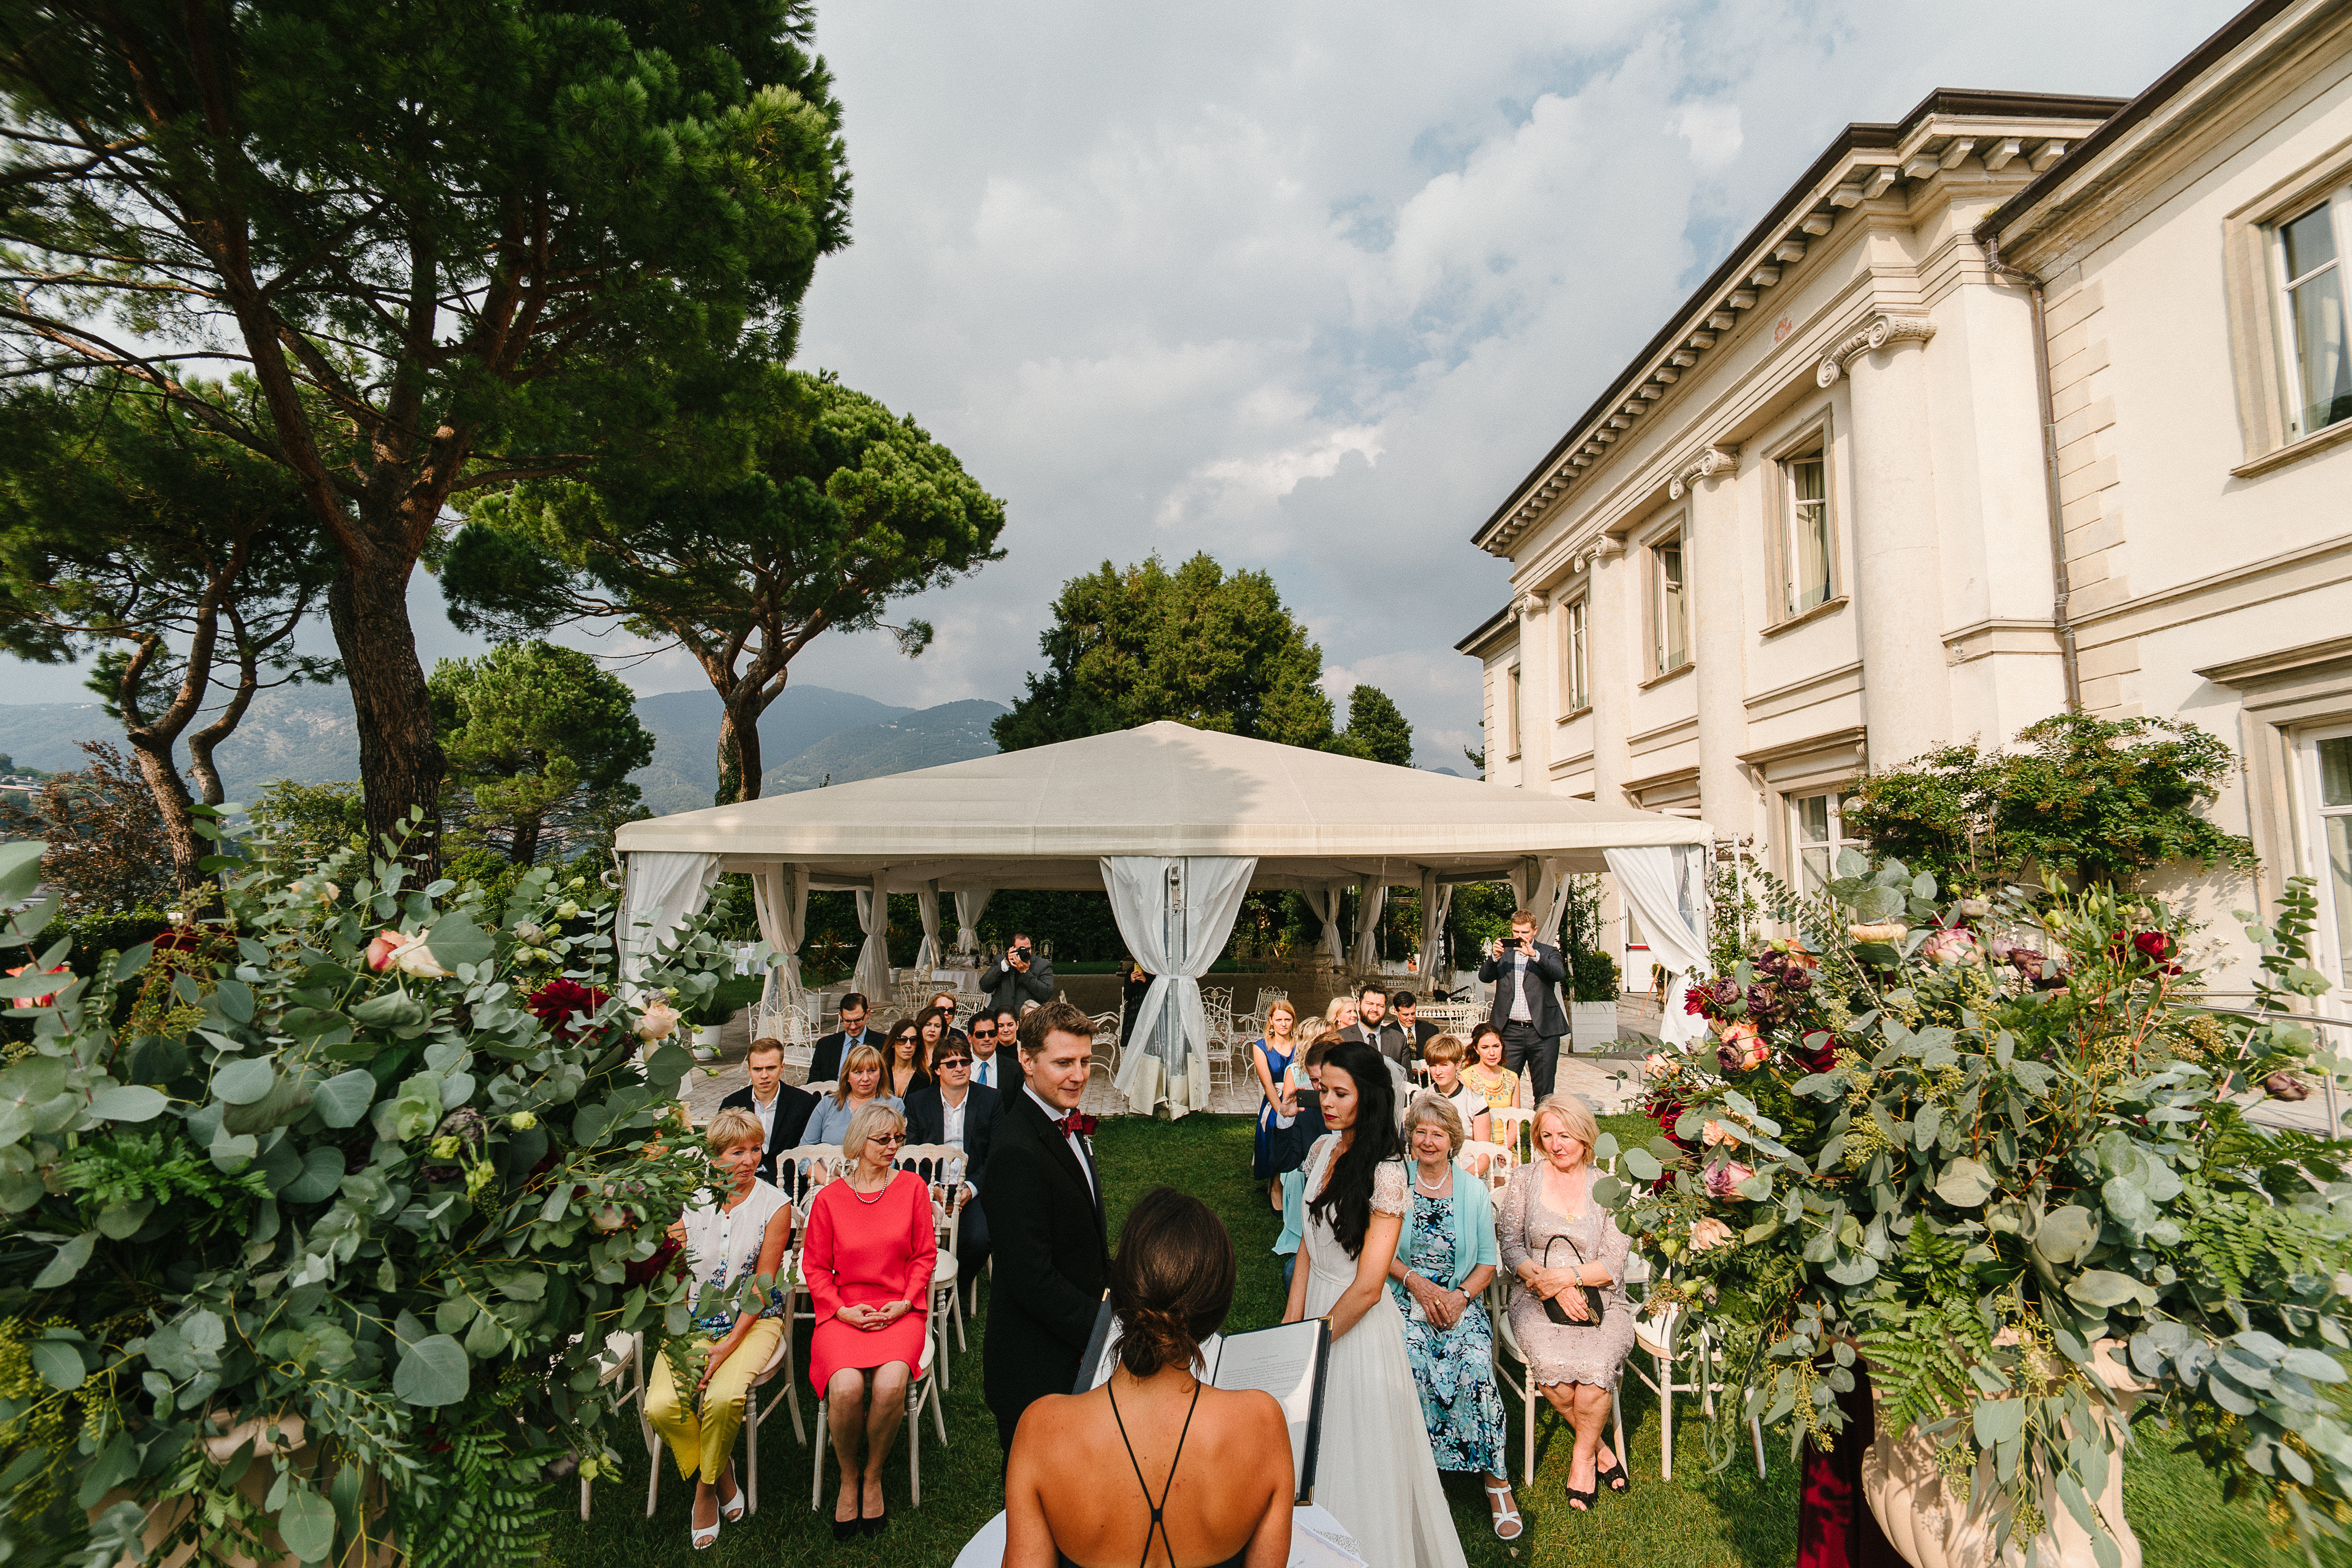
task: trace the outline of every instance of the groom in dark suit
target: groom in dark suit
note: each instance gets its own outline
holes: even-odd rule
[[[1096,1322],[1108,1269],[1106,1212],[1091,1142],[1094,1119],[1077,1112],[1092,1054],[1094,1024],[1085,1013],[1068,1003],[1051,1001],[1020,1021],[1016,1055],[1024,1082],[1008,1092],[990,1152],[981,1196],[997,1262],[983,1348],[985,1396],[1008,1454],[1022,1412],[1044,1394],[1070,1393]]]

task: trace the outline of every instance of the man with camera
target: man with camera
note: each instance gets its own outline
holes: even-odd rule
[[[978,982],[992,1008],[1019,1013],[1024,1002],[1049,1003],[1055,998],[1055,978],[1050,961],[1035,953],[1030,936],[1016,932],[1003,956],[982,972]]]
[[[1529,1075],[1536,1102],[1553,1092],[1560,1038],[1569,1031],[1558,988],[1567,973],[1559,950],[1536,942],[1537,916],[1523,908],[1513,914],[1509,937],[1491,942],[1478,973],[1479,982],[1494,985],[1489,1021],[1502,1033],[1506,1067]]]

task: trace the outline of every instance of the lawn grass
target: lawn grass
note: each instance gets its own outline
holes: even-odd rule
[[[596,1488],[594,1518],[584,1525],[568,1512],[559,1523],[546,1559],[565,1568],[650,1568],[654,1564],[824,1564],[840,1568],[947,1568],[966,1541],[1002,1507],[1000,1449],[982,1394],[980,1332],[986,1313],[986,1287],[967,1352],[957,1353],[946,1405],[950,1444],[943,1449],[927,1418],[922,1454],[923,1505],[908,1508],[904,1437],[885,1471],[893,1523],[882,1537],[835,1545],[829,1531],[832,1461],[823,1511],[809,1509],[810,1449],[793,1445],[789,1413],[779,1410],[763,1431],[762,1508],[698,1555],[688,1548],[689,1487],[666,1472],[656,1518],[643,1517],[646,1464],[629,1423],[617,1441],[627,1461],[622,1477]],[[1633,1489],[1580,1517],[1563,1502],[1570,1444],[1552,1422],[1539,1426],[1538,1483],[1519,1492],[1529,1531],[1510,1546],[1494,1539],[1475,1478],[1449,1475],[1444,1485],[1469,1563],[1481,1568],[1784,1568],[1795,1560],[1798,1487],[1785,1447],[1769,1448],[1765,1479],[1744,1459],[1709,1475],[1689,1405],[1678,1406],[1675,1479],[1660,1480],[1657,1402],[1628,1373],[1624,1412]],[[1128,1207],[1149,1187],[1165,1183],[1196,1194],[1225,1217],[1243,1263],[1229,1328],[1243,1330],[1277,1321],[1283,1304],[1279,1263],[1269,1251],[1279,1221],[1249,1175],[1251,1128],[1246,1119],[1195,1115],[1171,1124],[1129,1117],[1105,1121],[1098,1141],[1114,1239]],[[2157,1434],[2146,1428],[2126,1473],[2126,1506],[2151,1568],[2286,1568],[2303,1558],[2272,1549],[2254,1507],[2222,1503],[2217,1485],[2193,1457],[2173,1457]],[[1133,1486],[1120,1455],[1077,1458],[1073,1476],[1083,1483]],[[1647,1138],[1650,1123],[1631,1115],[1602,1120],[1622,1142]],[[1516,1405],[1512,1411],[1513,1479],[1521,1478]],[[804,1381],[800,1391],[804,1421],[814,1408]]]

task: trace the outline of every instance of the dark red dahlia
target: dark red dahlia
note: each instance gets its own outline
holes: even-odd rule
[[[526,1007],[556,1035],[566,1041],[576,1040],[587,1027],[587,1020],[611,998],[603,990],[569,978],[558,978],[544,984],[527,999]]]

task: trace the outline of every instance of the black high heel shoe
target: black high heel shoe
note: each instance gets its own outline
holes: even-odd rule
[[[860,1516],[846,1520],[835,1520],[832,1521],[833,1536],[836,1542],[846,1542],[858,1533],[863,1523],[861,1489],[860,1498]]]
[[[862,1516],[860,1523],[865,1535],[869,1538],[880,1535],[887,1527],[889,1520],[886,1503],[884,1510],[874,1516]]]
[[[1571,1507],[1578,1511],[1591,1513],[1597,1504],[1598,1489],[1580,1489],[1570,1487],[1565,1489],[1566,1496]]]
[[[1599,1483],[1605,1486],[1611,1492],[1622,1495],[1630,1490],[1630,1479],[1625,1464],[1612,1452],[1609,1456],[1615,1461],[1611,1468],[1605,1470],[1600,1469],[1596,1463],[1596,1474]]]

